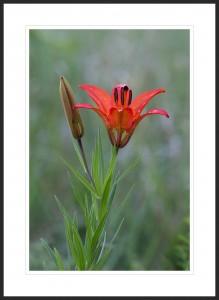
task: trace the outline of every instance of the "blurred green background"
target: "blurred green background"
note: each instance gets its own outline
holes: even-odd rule
[[[63,256],[67,256],[63,220],[54,198],[55,194],[68,207],[72,207],[77,213],[77,208],[72,200],[70,184],[66,168],[58,158],[59,154],[75,165],[79,165],[72,146],[72,139],[59,98],[59,76],[63,74],[71,84],[78,102],[91,102],[83,91],[77,87],[82,83],[90,83],[101,87],[111,92],[112,87],[118,83],[126,83],[133,91],[134,97],[143,91],[161,87],[165,88],[167,92],[157,96],[151,101],[147,108],[157,107],[166,109],[170,115],[170,120],[160,116],[152,116],[144,119],[139,125],[127,146],[119,152],[119,169],[124,170],[138,157],[140,162],[121,183],[116,197],[112,215],[111,225],[114,229],[118,223],[119,218],[124,217],[124,222],[105,270],[189,270],[189,30],[30,30],[30,212],[30,270],[51,270],[55,267],[40,243],[40,238],[46,239],[50,245],[58,248]],[[99,127],[101,131],[106,160],[109,154],[110,144],[106,131],[101,121],[93,111],[80,110],[85,127],[84,145],[89,158]],[[129,199],[118,216],[116,202],[121,202],[133,183],[134,187]]]

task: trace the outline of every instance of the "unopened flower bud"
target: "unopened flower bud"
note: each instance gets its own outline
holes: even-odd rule
[[[78,110],[77,110],[73,108],[74,102],[74,97],[73,92],[70,85],[66,79],[62,76],[60,78],[60,86],[59,90],[60,92],[61,102],[62,102],[66,118],[74,138],[78,139],[82,137],[84,132],[83,124],[79,113]]]

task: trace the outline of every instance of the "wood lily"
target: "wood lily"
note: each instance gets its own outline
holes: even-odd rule
[[[125,84],[119,84],[114,87],[111,95],[107,92],[101,88],[93,85],[87,84],[83,84],[79,87],[85,91],[90,98],[96,103],[96,107],[93,106],[87,103],[78,103],[73,105],[72,109],[79,109],[81,108],[90,109],[96,112],[102,119],[108,131],[109,137],[111,142],[117,149],[123,147],[127,144],[131,137],[136,127],[142,119],[148,116],[157,114],[162,115],[169,118],[169,114],[163,109],[153,108],[144,113],[141,113],[145,107],[153,97],[166,91],[162,88],[156,89],[148,91],[142,93],[132,100],[132,90]]]

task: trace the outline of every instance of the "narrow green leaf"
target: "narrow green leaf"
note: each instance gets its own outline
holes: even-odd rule
[[[89,239],[91,240],[97,225],[96,224],[97,221],[96,220],[94,209],[94,205],[93,204],[90,206],[88,205],[88,201],[86,197],[85,202],[85,212],[84,217],[86,228],[87,233],[88,231]]]
[[[116,162],[116,152],[114,148],[114,146],[112,149],[110,162],[109,163],[107,171],[104,182],[104,187],[106,183],[106,182],[113,172],[115,168]]]
[[[62,259],[57,249],[56,248],[52,249],[44,239],[40,239],[41,242],[43,246],[46,250],[49,256],[55,263],[59,270],[64,270],[64,265],[62,261]]]
[[[102,193],[101,202],[101,206],[100,215],[102,216],[105,212],[108,205],[111,190],[112,180],[116,164],[116,153],[114,148],[113,147],[112,152],[111,158],[107,172],[107,174],[105,178]]]
[[[77,258],[77,255],[75,246],[73,242],[72,222],[71,218],[69,214],[61,203],[57,197],[56,195],[55,197],[56,201],[60,211],[62,213],[64,220],[65,229],[67,245],[70,251],[71,257],[72,257],[74,262],[76,262]]]
[[[134,188],[135,184],[136,183],[132,184],[132,185],[129,189],[124,199],[121,201],[120,206],[119,206],[117,211],[121,210],[119,209],[123,209],[123,208],[127,202]]]
[[[87,221],[86,228],[85,243],[84,250],[85,248],[86,260],[89,261],[90,259],[90,254],[91,256],[90,249],[92,240],[93,232],[92,227],[90,225],[89,221]]]
[[[92,184],[83,176],[76,170],[74,169],[72,165],[71,165],[66,161],[62,158],[61,158],[63,162],[66,166],[77,179],[92,193],[98,198],[100,198],[100,197],[97,193]]]
[[[94,179],[95,183],[97,189],[99,194],[101,193],[101,188],[103,184],[104,176],[104,163],[102,146],[100,132],[100,130],[98,130],[98,135],[96,139],[95,144],[94,150],[92,156],[92,175]]]
[[[74,265],[78,265],[77,259],[77,255],[75,247],[73,243],[73,239],[70,223],[67,217],[65,216],[64,215],[65,232],[65,233],[67,244],[68,249],[72,259],[72,261]]]
[[[60,210],[62,213],[64,218],[65,228],[66,238],[68,247],[72,258],[78,269],[83,270],[85,266],[85,260],[83,244],[76,224],[73,219],[71,219],[69,215],[66,211],[65,209],[56,196],[55,197],[56,201]]]
[[[99,212],[98,203],[96,198],[93,194],[91,197],[92,197],[92,201],[95,215],[96,220],[98,221],[98,210]]]
[[[108,179],[105,184],[104,190],[103,191],[103,195],[101,199],[101,208],[100,212],[101,216],[104,214],[105,214],[107,207],[110,193],[112,178],[112,173],[108,178]]]
[[[104,163],[103,150],[101,138],[101,133],[99,128],[98,130],[98,138],[99,148],[99,152],[100,158],[99,156],[100,168],[100,176],[103,183],[104,180],[104,176],[105,172],[104,167]]]
[[[59,209],[63,216],[64,218],[66,216],[67,218],[68,215],[64,207],[61,203],[56,195],[54,195],[54,197],[58,206]]]
[[[96,263],[93,269],[96,270],[102,270],[103,266],[105,265],[108,258],[111,252],[112,248],[110,247],[104,251],[106,252],[101,256],[100,260]]]
[[[64,270],[64,265],[60,254],[56,248],[55,247],[53,251],[57,267],[60,269],[58,270]]]
[[[91,244],[91,254],[92,260],[94,259],[96,252],[97,245],[98,243],[104,228],[105,223],[107,214],[105,214],[102,218],[95,232],[94,233]]]
[[[134,168],[140,163],[138,162],[140,162],[138,158],[135,160],[134,161],[134,162],[129,165],[128,168],[125,169],[120,176],[119,175],[118,182],[119,182],[127,176],[129,172],[130,173],[133,169]]]
[[[72,225],[70,221],[65,217],[65,218],[66,238],[68,242],[68,245],[70,253],[74,263],[75,263],[77,269],[79,270],[83,269],[83,262],[81,257],[81,253],[79,249],[78,242],[76,241],[75,243],[75,234],[71,225]]]
[[[73,239],[73,243],[74,243],[77,250],[77,254],[79,262],[80,269],[83,270],[85,267],[85,260],[84,249],[82,241],[80,235],[78,231],[78,229],[74,221],[72,219],[72,223]]]
[[[118,234],[124,221],[124,218],[123,218],[118,227],[110,243],[112,245]]]
[[[117,189],[118,183],[117,179],[116,178],[112,185],[111,191],[109,196],[108,205],[108,206],[109,211],[112,205],[115,194]]]
[[[94,235],[94,233],[97,227],[97,221],[95,215],[94,209],[94,205],[92,203],[92,206],[86,210],[86,230],[85,243],[85,247],[86,265],[86,269],[89,269],[90,263],[92,260],[93,255],[92,252],[91,247],[92,239]]]
[[[47,252],[50,258],[54,260],[53,251],[50,247],[46,240],[45,241],[42,237],[40,240],[42,244],[42,245]]]
[[[97,264],[99,262],[102,256],[104,249],[106,241],[106,231],[104,234],[104,237],[101,249],[99,256],[97,260]]]
[[[99,150],[98,140],[96,139],[94,150],[92,156],[92,176],[94,179],[96,187],[99,193],[100,191],[101,183],[100,179],[101,179],[99,175],[100,172],[99,167],[100,163],[99,162],[100,157]]]
[[[112,223],[115,223],[118,218],[120,218],[121,211],[125,208],[124,207],[129,199],[135,185],[134,183],[130,188],[122,201],[118,204],[117,203],[116,210],[113,210],[113,214]]]
[[[115,240],[119,232],[121,227],[124,220],[124,218],[123,218],[116,231],[111,241],[105,250],[105,253],[103,253],[103,248],[101,249],[101,253],[102,252],[97,261],[93,267],[94,270],[102,270],[102,269],[106,262],[113,247],[113,243]],[[105,243],[104,241],[104,247],[106,248]]]
[[[84,197],[88,194],[86,194],[86,191],[82,190],[85,188],[81,189],[80,190],[77,186],[72,183],[72,182],[71,180],[70,184],[72,192],[72,196],[73,196],[72,200],[77,203],[80,207],[84,215],[85,209]]]

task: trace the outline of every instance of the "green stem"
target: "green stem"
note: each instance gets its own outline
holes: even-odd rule
[[[83,147],[83,145],[81,139],[82,138],[78,138],[77,140],[78,142],[82,157],[86,171],[87,175],[89,179],[93,185],[96,190],[96,187],[93,179],[88,166],[85,154]]]

